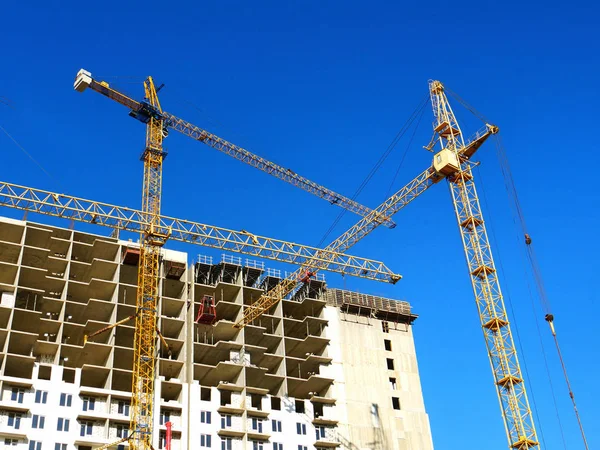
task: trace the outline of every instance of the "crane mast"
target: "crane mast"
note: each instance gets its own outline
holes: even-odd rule
[[[138,271],[138,286],[136,302],[137,313],[135,323],[130,429],[132,434],[132,442],[134,450],[150,450],[152,446],[153,427],[154,383],[158,288],[161,249],[169,236],[160,229],[162,174],[162,166],[165,155],[162,144],[163,139],[166,135],[166,128],[160,113],[162,112],[153,80],[150,76],[144,83],[146,98],[149,106],[146,133],[146,145],[142,157],[144,168],[142,200],[142,212],[146,215],[147,225],[141,230],[140,243],[140,261]]]
[[[526,450],[539,446],[536,432],[521,370],[488,237],[472,173],[472,164],[469,158],[459,125],[445,94],[443,85],[438,81],[430,81],[429,87],[434,114],[434,139],[436,136],[441,149],[434,157],[434,165],[438,164],[437,169],[446,174],[461,235],[473,290],[498,395],[510,448],[521,450]]]

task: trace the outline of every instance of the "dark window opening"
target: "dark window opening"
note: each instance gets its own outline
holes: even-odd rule
[[[211,401],[211,389],[209,388],[202,387],[201,390],[201,400],[204,401]]]
[[[271,409],[274,410],[281,410],[281,399],[278,397],[271,397]]]
[[[390,370],[394,370],[394,360],[390,358],[387,358],[386,360],[387,364],[387,368]]]
[[[66,368],[63,368],[63,382],[73,384],[75,383],[75,370]]]
[[[392,397],[392,405],[394,410],[400,410],[400,401],[398,397]]]
[[[255,394],[251,394],[251,405],[252,407],[257,409],[260,410],[262,409],[262,396],[260,395]]]
[[[221,403],[220,401],[221,406],[230,405],[232,400],[232,395],[231,391],[221,391],[220,396],[221,394]]]
[[[42,364],[39,368],[38,375],[38,379],[45,380],[50,380],[51,378],[51,374],[52,368],[49,366],[44,366]]]
[[[319,418],[323,416],[323,404],[319,403],[316,403],[312,406],[314,406],[314,418]]]
[[[392,345],[391,340],[386,339],[384,340],[385,350],[387,351],[391,351],[392,349]]]

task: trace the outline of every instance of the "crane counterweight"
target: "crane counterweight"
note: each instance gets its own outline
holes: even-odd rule
[[[74,89],[79,92],[84,92],[90,85],[92,81],[92,77],[91,73],[83,69],[80,69],[76,77],[74,84]]]

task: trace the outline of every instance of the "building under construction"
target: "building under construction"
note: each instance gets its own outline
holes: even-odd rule
[[[259,262],[226,255],[217,260],[162,248],[161,255],[157,327],[163,339],[157,352],[153,446],[157,449],[187,450],[200,448],[270,450],[308,450],[337,448],[352,450],[428,450],[433,448],[428,418],[424,406],[412,333],[415,316],[407,303],[327,287],[323,277],[313,277],[255,321],[240,329],[231,326],[242,316],[244,305],[251,304],[286,275]],[[86,450],[114,442],[129,432],[132,375],[134,322],[125,320],[136,315],[136,305],[139,247],[135,242],[0,217],[0,441],[10,448],[40,450]],[[96,332],[118,322],[123,323],[102,333]]]

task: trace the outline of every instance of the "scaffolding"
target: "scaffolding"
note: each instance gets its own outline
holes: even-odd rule
[[[328,289],[325,294],[327,305],[340,308],[343,312],[353,314],[364,316],[397,323],[411,324],[418,316],[411,312],[411,308],[409,303],[404,301],[394,300],[381,297],[338,289]]]

